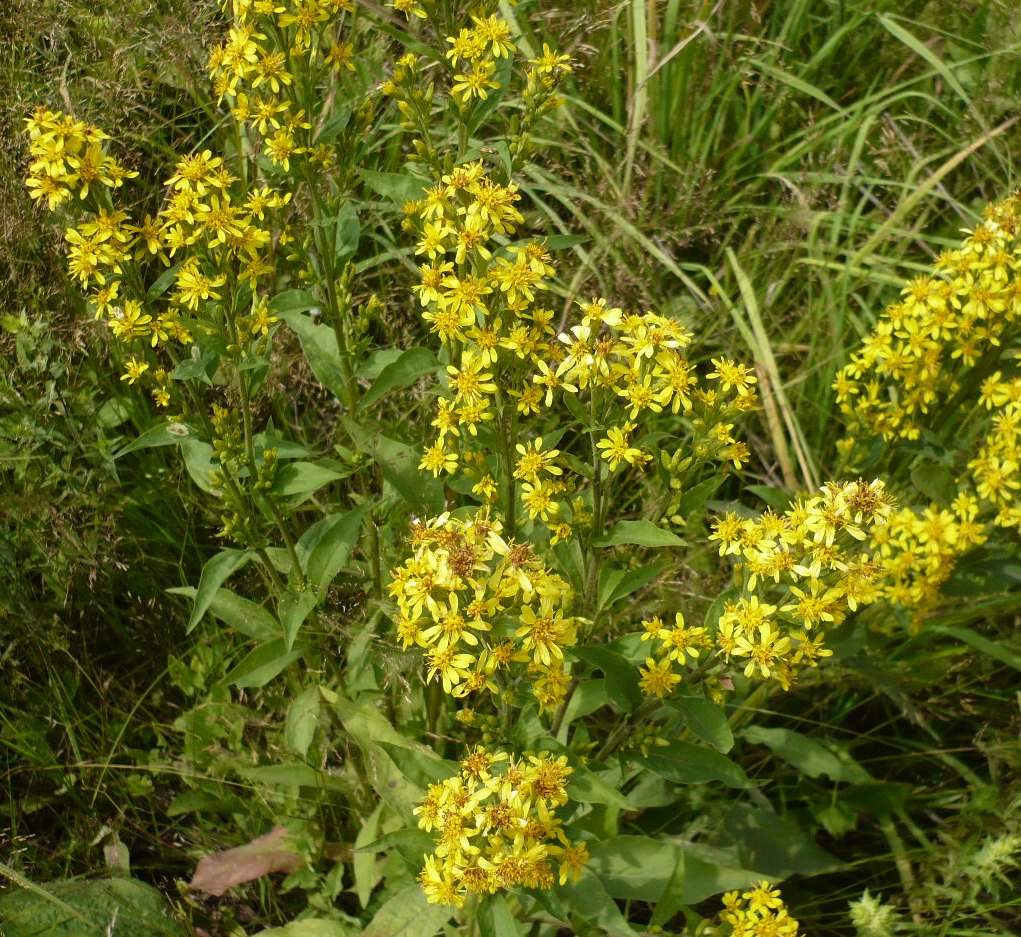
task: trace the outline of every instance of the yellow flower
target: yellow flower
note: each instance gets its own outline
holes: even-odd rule
[[[665,658],[658,662],[651,658],[647,658],[645,667],[640,668],[640,675],[639,686],[644,695],[662,698],[672,693],[681,680],[680,675],[674,673],[669,659]]]
[[[564,656],[563,649],[576,643],[576,621],[570,618],[565,619],[563,610],[545,607],[545,602],[538,615],[531,606],[523,606],[519,619],[521,626],[515,633],[515,638],[522,639],[522,647],[527,653],[531,654],[535,663],[549,667],[553,661],[562,661]]]
[[[419,470],[430,471],[436,478],[441,472],[452,473],[456,470],[458,462],[457,454],[446,449],[442,440],[424,450],[423,457],[418,466]]]
[[[535,65],[539,72],[545,74],[552,74],[558,72],[568,73],[572,70],[570,64],[570,55],[561,55],[544,42],[541,56],[529,60],[529,64]]]
[[[611,471],[616,471],[622,461],[631,465],[642,464],[647,458],[641,450],[630,445],[629,435],[636,425],[627,421],[623,426],[610,428],[605,436],[595,444],[600,451],[601,458],[608,462]]]
[[[545,471],[557,476],[562,475],[562,470],[552,462],[561,452],[556,449],[542,451],[543,440],[541,436],[524,445],[517,443],[516,449],[520,456],[516,463],[514,477],[533,483],[537,481],[541,472]]]
[[[164,183],[175,188],[194,192],[199,195],[205,194],[208,188],[207,177],[216,169],[222,165],[222,158],[213,156],[212,151],[208,149],[187,157],[178,163],[174,174]]]
[[[500,87],[499,83],[491,79],[497,67],[491,59],[474,63],[473,68],[463,73],[454,75],[454,83],[451,88],[451,94],[460,104],[465,105],[469,104],[473,97],[483,100],[488,100],[488,91]]]
[[[69,188],[56,178],[48,173],[44,173],[40,175],[30,175],[25,183],[29,189],[30,199],[35,200],[46,199],[48,210],[52,212],[63,202],[69,199],[72,193]]]
[[[791,647],[790,637],[782,636],[772,623],[764,623],[759,628],[756,638],[747,632],[739,637],[733,653],[737,656],[751,657],[744,671],[745,677],[751,677],[757,667],[763,680],[777,675],[780,665],[785,662],[787,653]]]
[[[497,389],[492,373],[483,372],[484,365],[481,357],[469,350],[464,353],[460,368],[449,364],[446,368],[451,389],[455,392],[455,400],[469,404],[478,402],[487,394],[494,394]]]
[[[199,269],[198,261],[192,257],[182,265],[175,275],[175,281],[177,288],[175,295],[175,301],[194,310],[198,308],[200,300],[221,299],[221,294],[214,289],[227,283],[224,275],[208,277]]]
[[[544,522],[548,522],[551,516],[556,516],[560,508],[555,499],[557,491],[554,483],[548,480],[537,480],[534,484],[530,482],[523,482],[521,489],[521,500],[532,520],[539,518]]]
[[[483,38],[478,32],[462,27],[457,37],[447,37],[446,41],[451,47],[446,53],[447,58],[454,66],[460,60],[474,61],[485,52],[485,42]]]
[[[706,375],[710,379],[719,379],[722,391],[727,391],[733,387],[742,392],[748,391],[757,379],[748,369],[745,365],[736,363],[726,358],[711,359],[716,369]]]
[[[491,15],[486,19],[473,15],[472,19],[476,26],[475,33],[484,44],[489,43],[491,55],[498,58],[507,57],[513,54],[514,48],[510,28],[508,23],[497,15]]]
[[[427,680],[431,682],[434,676],[439,676],[445,693],[451,694],[456,685],[460,683],[468,677],[470,669],[475,662],[475,658],[469,653],[457,653],[455,647],[449,646],[443,649],[435,648],[427,654],[428,669]]]
[[[136,300],[125,300],[122,309],[108,320],[109,327],[115,336],[126,342],[130,342],[133,338],[141,336],[150,332],[151,316],[142,314],[142,304]]]
[[[426,11],[420,3],[416,0],[393,0],[387,4],[397,11],[405,14],[409,19],[413,15],[424,20],[427,16]]]
[[[125,372],[121,377],[122,381],[128,381],[129,384],[133,384],[140,379],[144,372],[149,369],[149,364],[134,357],[130,357],[126,363],[126,368]]]

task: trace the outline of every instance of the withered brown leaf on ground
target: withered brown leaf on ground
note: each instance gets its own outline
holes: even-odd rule
[[[250,843],[206,856],[201,859],[189,885],[191,889],[215,896],[219,896],[232,886],[257,879],[273,872],[292,872],[301,865],[301,858],[292,843],[288,841],[289,831],[286,827],[277,826],[269,833],[254,839]]]

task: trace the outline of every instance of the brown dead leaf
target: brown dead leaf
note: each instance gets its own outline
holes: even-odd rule
[[[274,872],[292,872],[301,865],[301,857],[287,840],[289,829],[278,825],[271,832],[253,840],[248,844],[223,851],[202,858],[189,885],[191,889],[218,897],[235,885],[254,880]]]

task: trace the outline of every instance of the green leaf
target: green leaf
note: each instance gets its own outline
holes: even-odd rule
[[[208,353],[199,358],[185,358],[177,364],[169,376],[173,379],[181,381],[190,380],[198,380],[210,387],[213,385],[212,378],[218,364],[218,356],[213,353]]]
[[[436,904],[429,904],[419,884],[415,883],[408,886],[388,900],[378,911],[362,933],[362,937],[435,937],[453,915],[454,908]]]
[[[369,188],[380,195],[391,200],[401,207],[407,202],[417,201],[422,198],[429,183],[427,180],[406,173],[380,172],[370,170],[358,169],[358,174]]]
[[[246,809],[246,804],[238,797],[219,794],[204,790],[195,789],[185,791],[173,799],[166,809],[167,815],[171,817],[192,813],[236,813]]]
[[[481,937],[523,937],[524,933],[523,925],[516,920],[506,900],[502,894],[496,893],[483,902],[478,917],[480,928]]]
[[[341,473],[310,462],[295,462],[282,465],[278,468],[271,490],[275,494],[282,497],[308,496],[333,481],[343,477]]]
[[[335,218],[335,261],[338,267],[345,262],[357,252],[360,239],[360,224],[357,211],[352,200],[346,200]]]
[[[673,871],[666,883],[660,896],[656,901],[650,925],[660,929],[684,908],[681,900],[681,894],[686,876],[686,854],[678,850]]]
[[[206,493],[218,496],[218,492],[212,481],[212,472],[220,470],[220,463],[214,458],[212,446],[208,443],[193,437],[183,437],[181,441],[181,449],[187,471],[197,486]]]
[[[599,877],[584,874],[582,879],[559,890],[560,899],[565,907],[576,914],[585,925],[593,924],[610,937],[638,937],[637,933],[631,926],[604,887]]]
[[[926,499],[947,507],[953,502],[958,490],[957,482],[954,475],[948,467],[940,463],[927,461],[915,467],[911,472],[911,481],[917,491]]]
[[[281,626],[267,609],[224,588],[218,588],[206,609],[218,619],[245,636],[258,639],[279,636]],[[198,591],[193,587],[178,587],[165,590],[169,593],[181,595],[194,599]]]
[[[622,656],[604,647],[596,646],[577,646],[570,649],[571,656],[601,670],[606,681],[608,697],[619,704],[626,712],[631,712],[642,703],[643,697],[639,687],[639,674],[633,664]]]
[[[319,303],[312,294],[304,290],[292,289],[283,292],[274,297],[269,304],[275,315],[280,316],[289,315],[302,312],[319,307]]]
[[[935,626],[933,630],[937,632],[954,638],[970,646],[976,650],[1017,670],[1021,670],[1021,655],[999,643],[993,641],[968,628],[948,626]]]
[[[156,300],[164,294],[174,282],[178,271],[183,263],[178,263],[165,270],[153,283],[147,291],[146,298],[150,301]]]
[[[391,390],[412,385],[427,373],[440,367],[433,352],[425,348],[417,347],[404,351],[397,360],[386,366],[372,385],[359,402],[359,409],[364,410],[370,407]]]
[[[417,469],[421,454],[419,446],[413,447],[379,435],[375,440],[373,454],[382,471],[385,478],[409,504],[426,508],[433,514],[437,514],[444,508],[443,484],[431,474]]]
[[[363,451],[368,452],[378,464],[386,480],[402,498],[415,508],[428,510],[432,514],[438,514],[443,508],[445,501],[443,484],[429,473],[420,471],[417,466],[421,459],[420,447],[413,447],[388,438],[378,433],[370,433],[353,421],[342,417],[344,425]]]
[[[423,795],[423,789],[415,784],[398,768],[381,743],[404,748],[418,748],[417,744],[402,736],[384,715],[371,704],[358,704],[331,691],[328,697],[332,710],[352,739],[373,762],[373,770],[370,775],[370,782],[379,797],[387,802],[398,816],[409,816]]]
[[[244,566],[250,559],[252,555],[248,550],[226,549],[217,554],[207,561],[202,570],[194,599],[194,606],[187,627],[189,633],[194,629],[210,606],[214,599],[217,591],[225,580],[238,569]]]
[[[313,685],[308,687],[291,702],[284,724],[284,744],[292,752],[302,757],[307,756],[320,721],[322,699],[319,686]]]
[[[366,502],[347,512],[329,515],[307,529],[296,545],[297,554],[308,579],[318,596],[323,597],[336,576],[345,566],[352,551],[357,542],[363,520],[372,507],[372,502]]]
[[[224,678],[225,684],[248,688],[257,688],[265,685],[277,676],[288,666],[299,659],[309,648],[303,644],[288,651],[283,638],[275,638],[261,643],[236,664]]]
[[[844,753],[839,756],[811,738],[786,728],[767,728],[759,726],[749,726],[741,734],[749,742],[763,745],[809,777],[827,776],[835,782],[862,783],[872,780],[868,772]]]
[[[253,441],[253,446],[257,455],[269,449],[276,450],[278,459],[284,460],[309,458],[312,454],[308,447],[294,441],[275,436],[268,432],[254,434]]]
[[[618,569],[608,566],[601,572],[597,598],[598,608],[602,611],[608,609],[617,602],[630,595],[658,577],[671,563],[667,560],[660,560],[628,570]]]
[[[671,740],[666,747],[653,747],[647,756],[631,752],[628,757],[668,780],[684,784],[720,781],[732,788],[747,788],[753,786],[740,766],[719,752],[703,746],[678,740]]]
[[[352,111],[348,105],[342,105],[336,108],[334,112],[318,131],[314,139],[317,144],[334,142],[350,122]]]
[[[630,805],[626,798],[614,787],[605,782],[589,769],[579,764],[572,764],[573,772],[570,776],[569,783],[571,799],[581,803],[596,803],[628,810]]]
[[[840,801],[852,807],[859,812],[866,812],[882,818],[888,817],[903,809],[908,799],[914,791],[913,785],[903,782],[871,782],[851,785],[841,788],[838,793]]]
[[[673,896],[680,904],[695,904],[723,891],[745,887],[764,876],[759,872],[732,866],[726,860],[714,861],[712,850],[700,850],[698,854],[691,848],[658,841],[646,836],[618,836],[590,846],[591,859],[586,870],[598,876],[609,896],[621,900],[659,901],[672,881],[680,880],[680,893]],[[678,864],[683,861],[684,876],[675,875]]]
[[[605,535],[594,541],[594,546],[603,547],[620,544],[630,544],[651,547],[662,547],[681,546],[685,545],[685,541],[673,533],[659,527],[647,520],[636,520],[632,521],[620,521]]]
[[[734,739],[726,714],[720,706],[707,699],[695,697],[676,699],[668,704],[683,715],[687,727],[698,737],[723,753],[729,752],[733,747]]]
[[[317,595],[306,591],[296,592],[288,590],[279,596],[277,603],[277,614],[283,630],[286,651],[290,652],[298,632],[310,613],[317,606]]]
[[[294,787],[310,787],[314,788],[323,786],[323,777],[321,772],[308,764],[297,762],[292,763],[257,766],[249,768],[241,767],[236,769],[238,774],[247,779],[262,785],[271,786]]]
[[[355,373],[356,377],[361,380],[372,381],[376,380],[385,368],[397,361],[405,351],[400,348],[380,348],[370,353],[367,359],[360,364]]]
[[[620,899],[653,901],[659,897],[675,866],[680,849],[674,844],[656,841],[648,836],[616,836],[590,847],[590,861],[586,870],[597,876],[612,897]]]
[[[791,501],[791,494],[782,488],[765,485],[747,485],[746,489],[757,496],[767,505],[777,511],[782,513],[790,507]],[[718,481],[723,481],[722,476]]]
[[[683,518],[687,519],[691,515],[701,510],[707,501],[718,489],[725,479],[724,475],[717,475],[702,481],[683,493],[679,502],[677,513]]]
[[[393,744],[388,742],[381,741],[377,743],[390,757],[406,778],[423,789],[442,780],[454,776],[459,770],[458,763],[440,758],[432,750],[423,747]]]
[[[552,235],[544,238],[544,246],[551,251],[563,250],[588,243],[591,239],[590,237],[581,235]]]
[[[116,932],[117,937],[186,937],[189,929],[172,917],[172,910],[164,897],[153,887],[130,878],[115,878],[55,882],[0,894],[0,915],[4,937],[89,937]]]
[[[269,358],[261,355],[249,355],[242,360],[237,366],[238,372],[253,371],[267,371],[269,364]],[[255,379],[261,384],[264,375],[260,375]]]
[[[355,926],[329,919],[305,918],[280,927],[275,927],[257,932],[252,937],[358,937],[360,929]]]
[[[821,848],[794,818],[781,818],[769,807],[754,807],[742,802],[731,807],[721,825],[720,845],[738,845],[741,858],[774,882],[795,874],[809,876],[815,874],[836,871],[846,866],[842,861]]]
[[[401,830],[393,831],[364,846],[356,848],[356,852],[377,854],[394,848],[411,867],[418,871],[421,865],[423,855],[431,853],[436,845],[435,837],[431,834],[418,828],[406,828]]]
[[[190,435],[195,431],[185,423],[172,422],[158,425],[149,429],[114,453],[112,458],[116,460],[129,453],[137,450],[179,444],[183,438]]]
[[[380,801],[363,823],[355,839],[352,867],[355,893],[362,908],[367,908],[373,890],[379,879],[375,854],[362,851],[362,848],[377,838],[380,816],[385,805]]]
[[[129,412],[124,400],[115,397],[107,400],[94,414],[94,420],[96,425],[104,429],[113,429],[123,424],[129,417]]]
[[[297,305],[307,303],[312,298],[300,291],[290,291],[276,298],[270,305],[274,314],[284,321],[297,335],[306,359],[313,373],[323,386],[339,399],[345,399],[345,380],[340,364],[340,355],[335,331],[326,325],[318,323],[299,309]],[[314,302],[304,308],[320,308]],[[275,304],[279,301],[283,304],[279,307]]]

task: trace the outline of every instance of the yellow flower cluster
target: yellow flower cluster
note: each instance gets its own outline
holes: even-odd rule
[[[484,687],[497,688],[491,677],[513,659],[527,660],[540,710],[552,710],[563,697],[567,683],[562,648],[576,642],[577,621],[559,612],[570,591],[560,579],[547,573],[529,545],[511,546],[490,536],[506,527],[512,540],[519,509],[531,524],[524,528],[537,544],[533,525],[546,525],[551,545],[602,527],[602,480],[628,470],[643,470],[654,458],[643,441],[646,425],[661,417],[693,437],[689,450],[669,459],[668,470],[679,475],[700,463],[743,465],[749,450],[731,434],[737,417],[756,406],[755,376],[744,366],[720,357],[702,382],[684,352],[693,337],[677,321],[654,312],[628,313],[599,296],[576,302],[580,315],[555,327],[558,314],[547,300],[556,271],[545,240],[517,238],[523,220],[513,168],[526,152],[531,122],[555,104],[555,84],[569,69],[568,59],[545,46],[542,56],[529,61],[522,113],[514,118],[502,168],[479,158],[453,166],[444,163],[429,142],[428,118],[435,97],[415,55],[405,55],[382,90],[395,99],[408,128],[422,133],[414,147],[417,160],[434,170],[434,184],[406,209],[405,229],[416,234],[421,279],[413,288],[430,332],[440,340],[445,368],[434,421],[435,434],[418,467],[473,492],[486,507],[471,520],[442,522],[442,536],[416,528],[416,555],[395,573],[391,590],[399,604],[398,632],[407,648],[417,644],[428,649],[429,679],[441,678],[447,691],[460,696]],[[498,17],[477,15],[473,27],[448,38],[447,60],[459,69],[451,92],[464,127],[472,98],[484,99],[495,86],[496,61],[516,54],[506,24]],[[551,414],[557,421],[589,426],[581,444],[590,464],[556,447],[565,432],[548,433]],[[521,607],[488,606],[516,566],[518,554],[542,572],[528,587],[511,574],[510,593]],[[675,636],[662,664],[642,676],[648,692],[662,691],[681,644]],[[452,559],[444,541],[452,536],[460,556]],[[686,649],[700,648],[698,634]],[[456,560],[466,572],[451,572]]]
[[[109,136],[95,126],[67,115],[40,107],[26,120],[26,131],[29,138],[31,162],[26,182],[33,200],[45,200],[50,212],[77,193],[81,200],[101,188],[113,189],[121,186],[126,179],[137,177],[138,173],[127,169],[105,150],[104,142]]]
[[[723,898],[724,910],[721,914],[721,921],[731,929],[715,931],[722,937],[725,933],[729,937],[799,937],[799,922],[791,917],[782,899],[780,890],[775,888],[767,881],[761,881],[753,886],[749,891],[742,893],[735,891],[726,893]]]
[[[954,570],[958,557],[972,547],[983,543],[987,538],[986,526],[978,521],[979,504],[974,496],[961,492],[948,510],[933,504],[922,510],[903,507],[893,513],[885,526],[871,531],[871,543],[882,569],[876,597],[910,610],[913,631],[920,628],[926,614],[938,603],[941,587]]]
[[[355,12],[354,0],[225,0],[223,8],[232,10],[234,20],[226,39],[210,52],[209,69],[217,101],[228,100],[235,120],[246,127],[255,144],[275,167],[289,173],[292,157],[303,156],[311,163],[326,166],[334,160],[332,145],[314,145],[311,120],[298,102],[296,79],[316,82],[311,73],[315,65],[328,66],[333,72],[356,71],[354,43],[342,39],[346,14]]]
[[[420,232],[416,253],[424,258],[415,290],[431,332],[442,341],[449,361],[435,419],[436,439],[425,451],[419,468],[434,473],[455,473],[462,464],[474,474],[476,494],[489,504],[498,499],[495,461],[482,455],[494,448],[480,433],[488,422],[512,420],[520,431],[523,420],[550,410],[566,395],[586,399],[605,428],[595,448],[612,473],[624,466],[641,468],[652,460],[652,454],[635,442],[640,421],[661,413],[684,414],[698,433],[693,454],[700,461],[732,462],[738,468],[748,457],[747,447],[732,436],[735,417],[755,406],[754,374],[728,359],[717,359],[707,378],[716,386],[701,387],[693,366],[682,354],[692,337],[677,321],[653,313],[629,314],[599,298],[578,302],[580,322],[558,335],[553,327],[554,311],[541,303],[555,269],[542,240],[499,246],[523,222],[516,185],[496,183],[479,159],[447,172],[414,208],[410,223]],[[524,447],[518,443],[514,479],[521,482],[518,494],[528,517],[549,524],[556,539],[570,536],[573,514],[569,499],[578,484],[555,461],[558,450],[543,451],[541,436]]]
[[[925,439],[943,446],[952,460],[951,475],[958,493],[952,505],[900,510],[877,545],[889,576],[881,596],[910,610],[916,628],[937,600],[941,586],[951,574],[960,555],[990,537],[993,526],[1017,529],[1021,524],[1018,428],[1021,417],[1021,380],[1016,376],[1017,323],[1021,314],[1021,197],[1016,195],[986,208],[982,222],[968,233],[960,248],[941,253],[930,276],[919,276],[904,288],[901,301],[888,308],[833,384],[837,400],[848,419],[848,434],[840,446],[852,462],[863,457],[859,444],[879,435],[888,443]]]
[[[559,576],[550,572],[528,544],[518,544],[503,539],[501,522],[482,510],[464,521],[445,515],[413,526],[411,542],[414,554],[400,567],[392,570],[389,591],[398,603],[397,632],[406,650],[416,645],[426,650],[427,681],[439,680],[445,692],[459,698],[484,690],[495,693],[509,686],[513,665],[523,664],[541,711],[552,710],[564,697],[569,679],[565,668],[564,649],[576,643],[579,619],[566,614],[574,595],[569,585]]]
[[[239,181],[223,165],[223,160],[206,150],[181,160],[167,183],[169,191],[157,216],[146,215],[140,224],[132,224],[127,212],[112,208],[105,193],[81,191],[89,210],[77,226],[66,229],[69,271],[85,291],[99,318],[104,318],[113,335],[129,346],[159,348],[172,343],[185,346],[194,340],[186,321],[222,299],[227,281],[249,280],[252,287],[273,268],[264,257],[270,249],[271,233],[256,223],[266,210],[283,206],[290,199],[263,188],[249,191],[247,197],[232,195]],[[29,186],[38,173],[63,173],[71,164],[57,153],[73,153],[84,138],[104,139],[104,134],[63,114],[39,109],[26,122],[33,158]],[[255,299],[250,316],[238,317],[236,340],[243,341],[265,333],[276,318],[267,315],[264,300]],[[145,289],[147,262],[169,265],[175,257],[174,290],[157,296]],[[166,407],[170,401],[170,378],[165,368],[152,370],[156,403]],[[150,362],[132,354],[122,379],[134,384],[150,370]],[[112,159],[98,151],[94,161],[103,166]],[[136,174],[120,172],[118,179]]]
[[[416,812],[419,827],[438,836],[434,853],[426,856],[420,880],[429,902],[461,907],[468,895],[489,895],[511,887],[548,888],[555,882],[554,863],[559,866],[559,884],[578,879],[589,857],[585,842],[571,843],[554,811],[568,803],[567,781],[572,771],[565,757],[544,753],[517,759],[504,752],[491,753],[477,746],[460,761],[460,774],[431,786]]]
[[[971,367],[998,359],[1021,311],[1021,231],[1021,197],[1015,196],[986,208],[983,222],[968,234],[961,247],[940,254],[932,275],[918,277],[902,290],[902,300],[886,309],[869,336],[838,375],[834,387],[842,411],[850,420],[848,437],[881,435],[885,440],[918,439],[925,429],[940,430],[941,407],[965,385]]]
[[[770,510],[752,519],[729,512],[715,519],[710,539],[719,543],[720,556],[735,556],[741,592],[735,600],[726,602],[712,635],[701,628],[686,629],[680,616],[675,627],[668,629],[657,619],[645,622],[645,638],[659,642],[658,659],[650,659],[643,670],[642,685],[646,692],[662,697],[682,679],[672,667],[696,662],[703,650],[714,649],[724,661],[740,659],[746,677],[774,678],[787,690],[802,672],[833,652],[823,647],[824,635],[820,628],[839,625],[850,612],[876,601],[883,572],[880,556],[871,547],[868,539],[886,533],[894,506],[881,481],[861,481],[826,484],[818,495],[797,500],[781,515]]]
[[[975,493],[987,509],[984,513],[991,513],[993,525],[1006,528],[1021,529],[1021,470],[1021,441],[1018,434],[1021,429],[1021,377],[1005,378],[1001,371],[996,371],[982,383],[979,395],[979,403],[989,414],[988,423],[983,419],[983,426],[989,427],[974,458],[970,460],[967,466]]]

